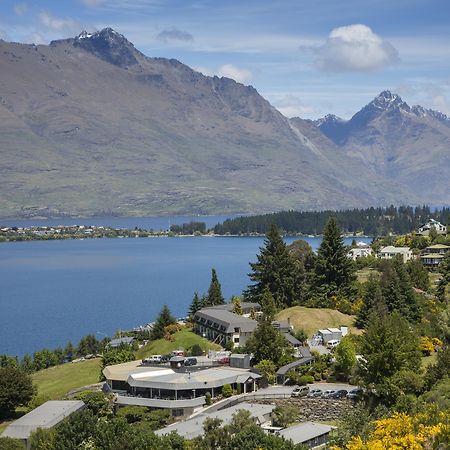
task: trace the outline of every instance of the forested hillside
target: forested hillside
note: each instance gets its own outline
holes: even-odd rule
[[[318,234],[322,232],[327,221],[331,216],[335,217],[342,230],[347,233],[363,232],[364,234],[374,236],[385,235],[390,232],[400,234],[411,232],[416,229],[425,221],[431,217],[445,224],[449,221],[450,208],[446,207],[434,210],[427,206],[403,206],[397,207],[391,206],[386,208],[372,208],[334,211],[330,210],[310,212],[290,211],[285,211],[269,214],[250,216],[244,216],[226,220],[223,224],[218,224],[214,229],[215,234],[231,234],[266,233],[272,224],[276,225],[279,229],[286,233]]]

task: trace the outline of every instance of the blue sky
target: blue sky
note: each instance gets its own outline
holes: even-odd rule
[[[6,40],[44,44],[53,39],[75,36],[84,29],[92,31],[108,26],[123,34],[140,50],[148,56],[175,58],[204,73],[228,76],[246,84],[251,84],[285,115],[316,118],[331,112],[347,119],[380,92],[387,89],[400,94],[409,104],[418,104],[450,114],[450,0],[281,0],[277,1],[229,0],[224,2],[179,0],[0,0],[0,37]]]

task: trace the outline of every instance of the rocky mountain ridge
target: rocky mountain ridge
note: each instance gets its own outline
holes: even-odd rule
[[[423,202],[429,202],[432,197],[428,192],[412,193],[408,186],[365,165],[357,156],[344,154],[339,146],[310,121],[285,118],[253,88],[223,77],[207,77],[176,60],[146,57],[123,36],[108,28],[92,34],[84,32],[76,37],[52,42],[47,46],[0,42],[0,193],[0,217],[110,214],[129,215],[150,215],[192,213],[264,212],[282,209],[316,209]],[[364,179],[352,175],[364,170]]]

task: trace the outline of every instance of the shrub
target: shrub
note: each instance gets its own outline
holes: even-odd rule
[[[233,394],[232,388],[230,384],[225,384],[222,389],[222,394],[224,398],[227,398],[232,396]]]
[[[192,348],[191,349],[191,355],[194,356],[201,356],[203,355],[203,351],[199,344],[194,344]]]
[[[206,392],[205,397],[205,402],[207,406],[210,406],[212,403],[211,394],[210,392]]]
[[[240,395],[242,392],[242,388],[240,382],[239,384],[238,382],[236,391],[237,395]]]
[[[310,384],[314,383],[315,381],[314,377],[310,375],[304,375],[300,377],[299,376],[298,383],[301,385],[305,385],[309,383]]]

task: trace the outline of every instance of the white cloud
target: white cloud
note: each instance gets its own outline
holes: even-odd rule
[[[212,76],[216,75],[221,77],[225,77],[233,79],[238,82],[243,83],[250,81],[253,77],[252,72],[247,69],[237,67],[231,64],[225,64],[216,69],[216,70],[205,67],[195,67],[195,70],[204,74],[205,75]]]
[[[297,97],[293,95],[286,95],[279,99],[273,101],[273,105],[286,117],[301,117],[315,113],[316,111],[313,107],[306,105]]]
[[[319,58],[319,66],[325,70],[336,71],[360,71],[365,72],[383,69],[396,63],[400,60],[396,49],[388,41],[384,40],[370,29],[372,28],[362,24],[354,24],[333,29],[326,40],[325,44],[315,50]]]
[[[15,14],[19,16],[23,16],[28,10],[28,8],[27,4],[23,3],[18,3],[14,5],[14,10]]]
[[[69,19],[65,19],[56,17],[47,12],[43,11],[43,12],[39,13],[38,17],[41,24],[50,29],[59,31],[64,30],[72,30],[76,31],[82,28],[79,22]]]

